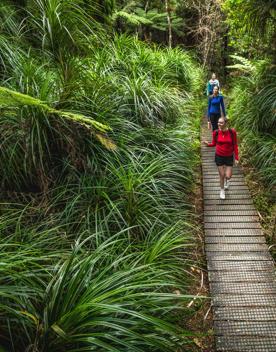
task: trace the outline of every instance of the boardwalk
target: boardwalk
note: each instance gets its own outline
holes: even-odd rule
[[[212,297],[215,339],[216,343],[216,351],[233,352],[276,352],[276,288],[274,266],[273,260],[268,251],[257,214],[240,168],[234,168],[234,175],[231,181],[230,189],[226,191],[226,200],[219,200],[219,177],[214,161],[214,149],[203,146],[201,150],[203,175],[204,212],[205,246],[210,287],[210,293]],[[204,127],[202,133],[202,140],[210,140],[211,133]]]

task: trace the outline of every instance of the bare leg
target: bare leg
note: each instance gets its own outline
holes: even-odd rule
[[[232,176],[232,166],[226,166],[225,171],[225,176],[227,180],[230,180]]]
[[[224,166],[218,166],[218,168],[220,179],[220,188],[223,189],[224,189],[224,185],[225,171]]]

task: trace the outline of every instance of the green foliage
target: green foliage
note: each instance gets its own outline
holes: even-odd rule
[[[58,58],[62,51],[71,52],[78,49],[78,44],[82,41],[84,37],[93,33],[92,25],[93,19],[91,15],[89,15],[92,10],[89,5],[84,6],[85,2],[81,0],[74,1],[64,0],[30,0],[27,4],[27,11],[29,11],[28,20],[31,28],[36,34],[37,44],[42,46],[43,49],[51,50],[54,55]]]
[[[264,53],[272,56],[276,49],[275,45],[276,19],[276,0],[250,0],[246,1],[240,0],[227,0],[223,2],[223,7],[227,16],[226,21],[229,27],[230,45],[239,53],[243,55],[247,54],[254,55],[260,58],[264,56]]]
[[[275,67],[265,60],[254,62],[247,60],[243,60],[243,65],[234,65],[233,68],[241,68],[243,74],[236,83],[231,93],[232,101],[230,108],[230,113],[236,126],[238,129],[243,140],[243,147],[252,164],[266,183],[273,189],[276,185],[276,151],[275,147],[276,143],[276,108],[276,91],[275,80],[276,76]]]
[[[236,63],[233,65],[229,65],[227,66],[228,68],[238,70],[243,72],[244,73],[258,73],[256,65],[253,64],[250,60],[245,58],[241,56],[235,55],[230,55],[230,57],[234,60],[238,61],[238,63]]]
[[[105,132],[111,129],[110,128],[98,122],[91,118],[86,117],[80,114],[76,114],[52,108],[43,102],[30,96],[13,91],[4,87],[0,87],[0,108],[6,110],[4,109],[8,109],[25,106],[29,106],[40,109],[45,112],[49,114],[53,114],[64,118],[70,121],[85,125],[86,126],[90,126],[97,130],[101,132]]]
[[[84,59],[66,58],[66,62],[55,69],[53,64],[40,62],[39,58],[31,60],[22,49],[19,55],[20,60],[15,59],[18,69],[13,71],[14,76],[9,79],[8,83],[11,88],[15,85],[16,89],[29,92],[38,98],[42,97],[44,101],[3,88],[1,90],[3,118],[1,122],[3,129],[9,131],[16,129],[16,125],[24,126],[11,133],[3,133],[2,144],[7,153],[1,162],[9,166],[3,175],[4,183],[8,182],[9,186],[18,189],[23,185],[34,184],[36,188],[47,188],[50,179],[55,180],[57,174],[68,168],[68,163],[75,169],[91,169],[89,165],[95,164],[94,152],[91,154],[87,145],[93,145],[92,134],[107,148],[113,150],[116,146],[104,133],[110,129],[107,124],[121,131],[120,135],[113,133],[113,137],[119,144],[126,135],[129,140],[129,128],[136,130],[136,124],[146,127],[161,126],[175,122],[176,118],[183,113],[184,103],[190,99],[187,94],[196,92],[201,84],[201,71],[194,66],[190,57],[177,48],[171,51],[156,48],[153,50],[136,39],[131,39],[125,36],[116,36],[113,42],[108,41],[98,49],[98,42],[88,41],[86,45],[91,54]],[[20,177],[10,174],[21,165]],[[8,156],[13,149],[12,155],[21,157],[13,159]],[[11,186],[10,181],[17,179],[16,186]],[[74,134],[83,136],[78,139],[74,138]],[[7,69],[6,77],[13,72]],[[103,44],[105,39],[99,36],[100,40]],[[58,166],[56,156],[60,159]],[[19,159],[25,161],[18,164]],[[120,120],[119,116],[126,118]],[[51,160],[54,152],[55,158]],[[78,128],[74,130],[76,123]]]
[[[132,13],[131,15],[130,13],[123,11],[117,11],[113,16],[113,20],[115,21],[119,19],[120,18],[125,20],[129,24],[134,26],[138,26],[143,24],[146,25],[152,25],[152,21],[151,20],[146,18],[147,17],[140,16]]]
[[[31,350],[36,351],[175,351],[178,347],[191,351],[191,334],[183,327],[193,312],[187,305],[192,277],[188,272],[191,261],[193,218],[189,199],[193,180],[193,168],[197,159],[195,142],[198,138],[199,114],[195,106],[195,99],[201,85],[202,72],[194,63],[191,57],[179,49],[170,50],[151,47],[133,38],[123,35],[110,37],[99,24],[112,9],[113,2],[49,1],[28,0],[24,9],[6,6],[0,8],[0,18],[10,13],[9,20],[2,22],[0,75],[2,79],[0,90],[1,157],[0,250],[1,254],[0,281],[0,319],[1,343],[7,351]]]
[[[184,295],[177,296],[172,290],[176,287],[180,288],[183,275],[180,264],[183,260],[180,256],[185,248],[180,233],[178,237],[171,231],[162,234],[159,240],[154,243],[149,242],[145,247],[133,253],[127,253],[126,248],[130,246],[123,233],[119,233],[93,247],[94,240],[99,237],[99,233],[75,238],[75,244],[71,243],[55,228],[42,232],[35,228],[25,228],[19,220],[14,234],[5,239],[1,238],[0,247],[2,261],[1,270],[1,312],[0,319],[2,335],[10,338],[13,346],[32,347],[40,351],[74,351],[78,350],[87,351],[129,350],[142,351],[146,348],[156,351],[173,351],[176,345],[189,343],[184,333],[172,325],[173,313],[191,297]],[[172,265],[180,277],[173,279],[168,270]],[[10,330],[9,322],[13,320],[13,328]],[[6,224],[10,218],[1,218]],[[167,317],[165,321],[159,318],[163,315]],[[175,249],[179,250],[179,255],[175,256]]]
[[[147,38],[156,32],[156,38],[160,33],[162,37],[164,33],[168,31],[168,21],[167,17],[168,15],[164,1],[123,1],[121,5],[118,3],[118,10],[114,12],[113,17],[115,28],[119,28],[124,30],[127,32],[137,32],[143,37]],[[170,0],[169,3],[169,10],[173,34],[181,37],[185,37],[184,23],[184,19],[177,15],[177,11],[178,7],[181,2]]]

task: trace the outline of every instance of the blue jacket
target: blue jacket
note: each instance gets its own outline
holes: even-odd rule
[[[211,114],[220,114],[220,106],[222,110],[224,116],[226,116],[225,108],[224,103],[223,97],[222,95],[218,95],[217,97],[213,96],[209,97],[208,104],[208,119],[209,119]]]

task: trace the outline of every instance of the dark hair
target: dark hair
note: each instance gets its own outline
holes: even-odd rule
[[[217,88],[219,92],[219,88],[218,85],[216,85],[213,87],[213,91],[212,98],[214,97],[214,89]]]
[[[225,117],[222,116],[218,119],[224,119],[224,123],[227,124],[228,123],[228,119]]]

